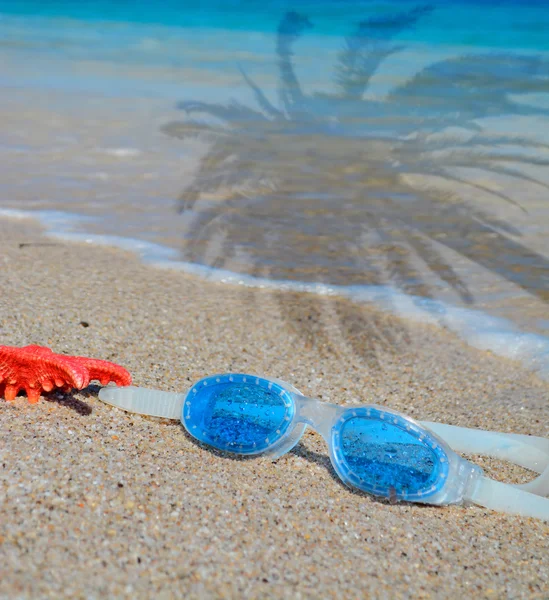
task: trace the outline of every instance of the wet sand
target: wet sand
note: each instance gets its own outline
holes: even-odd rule
[[[70,395],[55,394],[31,406],[23,396],[9,404],[0,400],[0,598],[366,598],[547,598],[549,594],[549,524],[531,519],[509,516],[476,507],[432,507],[385,503],[345,488],[334,475],[321,437],[309,431],[294,450],[274,463],[263,459],[235,460],[194,443],[177,423],[131,415],[103,404],[97,397],[98,385]],[[185,274],[143,266],[133,255],[112,249],[66,243],[44,237],[31,221],[1,220],[0,225],[0,340],[3,345],[45,344],[62,353],[88,355],[121,363],[132,372],[135,384],[184,392],[193,380],[214,372],[243,371],[283,378],[308,394],[339,403],[377,403],[402,411],[418,419],[549,436],[549,385],[513,362],[471,348],[440,329],[412,323],[341,300],[208,283]],[[491,476],[508,481],[524,481],[532,474],[496,461],[477,459]]]

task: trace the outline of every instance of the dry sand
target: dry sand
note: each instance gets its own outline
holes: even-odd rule
[[[5,598],[336,598],[549,598],[549,524],[478,508],[391,505],[345,488],[333,474],[321,437],[309,431],[294,451],[273,463],[263,459],[235,460],[194,443],[177,423],[130,415],[99,402],[95,385],[69,396],[55,395],[31,406],[22,396],[13,403],[0,402],[0,597]],[[366,307],[355,307],[345,301],[211,284],[184,274],[145,267],[132,255],[116,250],[44,239],[31,222],[0,221],[0,342],[7,345],[44,344],[58,352],[87,355],[117,361],[131,370],[136,384],[185,391],[191,381],[209,373],[239,370],[284,378],[305,392],[334,402],[381,403],[422,419],[549,436],[549,385],[514,363],[471,348],[436,328],[404,322]],[[532,474],[493,461],[477,460],[494,477],[517,482]]]

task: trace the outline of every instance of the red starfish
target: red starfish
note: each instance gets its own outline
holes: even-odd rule
[[[84,357],[55,354],[49,348],[35,345],[31,345],[20,348],[0,345],[0,397],[4,396],[7,401],[14,400],[21,389],[26,392],[29,402],[34,403],[39,401],[42,391],[49,392],[56,388],[68,391],[74,388],[81,389],[86,388],[91,380],[99,380],[103,386],[111,381],[122,386],[130,385],[132,380],[129,372],[117,364],[107,361]]]

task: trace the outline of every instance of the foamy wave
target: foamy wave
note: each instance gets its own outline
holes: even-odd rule
[[[118,158],[132,158],[140,155],[141,151],[138,149],[129,147],[125,148],[121,147],[122,148],[98,148],[97,152]]]

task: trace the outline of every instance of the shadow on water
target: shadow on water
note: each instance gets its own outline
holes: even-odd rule
[[[539,56],[498,53],[474,54],[433,62],[380,100],[368,93],[374,74],[381,72],[385,61],[404,47],[394,42],[395,36],[430,15],[432,8],[426,5],[394,16],[363,20],[343,43],[331,81],[335,92],[305,93],[296,75],[293,58],[294,43],[313,25],[307,17],[290,11],[281,19],[275,39],[279,77],[278,100],[275,104],[243,69],[241,74],[256,100],[254,108],[235,101],[222,104],[186,100],[178,104],[188,118],[165,125],[164,132],[181,139],[198,136],[211,142],[193,183],[181,195],[179,207],[187,228],[182,250],[184,260],[261,277],[336,284],[390,285],[406,293],[431,298],[444,287],[466,304],[474,304],[474,292],[450,262],[452,253],[475,263],[548,303],[549,299],[549,261],[520,242],[520,231],[508,221],[480,207],[496,201],[507,205],[507,214],[523,214],[525,210],[494,181],[498,177],[547,191],[549,184],[533,172],[549,165],[549,145],[526,136],[489,133],[480,120],[491,117],[546,116],[549,110],[513,101],[516,96],[549,91],[549,60]],[[290,327],[320,350],[344,343],[372,369],[379,367],[380,352],[397,351],[407,334],[363,308],[333,297],[297,296],[273,292]]]

